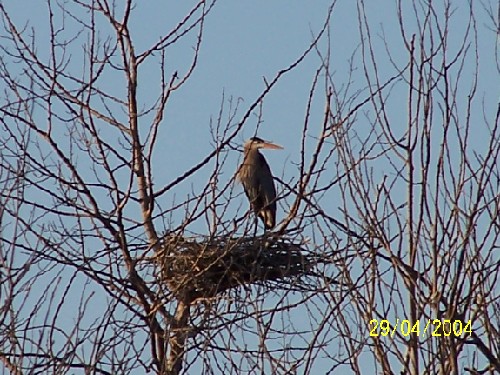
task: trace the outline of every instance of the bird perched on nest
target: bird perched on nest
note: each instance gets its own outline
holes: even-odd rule
[[[272,174],[268,164],[263,156],[258,149],[283,149],[283,147],[261,139],[257,137],[252,137],[244,143],[244,160],[238,171],[237,176],[238,180],[242,183],[246,195],[250,202],[251,207],[255,213],[263,222],[266,229],[271,229],[275,226],[276,218],[276,192]]]

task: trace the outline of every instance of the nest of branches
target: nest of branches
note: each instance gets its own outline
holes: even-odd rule
[[[281,280],[292,277],[300,276],[310,270],[314,262],[299,245],[293,243],[281,237],[276,237],[271,234],[260,237],[222,237],[207,239],[186,238],[173,235],[165,235],[159,254],[161,281],[165,283],[173,293],[184,298],[193,299],[203,297],[211,297],[232,288],[250,284]]]

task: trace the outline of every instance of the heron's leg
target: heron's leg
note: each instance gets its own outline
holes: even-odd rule
[[[264,232],[263,237],[264,241],[261,243],[263,243],[262,247],[266,249],[268,249],[270,246],[269,236],[272,231],[271,229],[267,229],[265,225],[264,226]]]
[[[254,215],[254,230],[253,237],[256,238],[258,229],[258,216],[256,215]]]

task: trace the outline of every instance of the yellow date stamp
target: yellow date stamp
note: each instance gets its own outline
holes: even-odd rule
[[[398,332],[405,337],[412,335],[423,337],[429,334],[430,336],[437,337],[447,337],[452,336],[459,337],[469,335],[469,338],[472,334],[472,324],[471,320],[466,321],[445,319],[429,319],[421,321],[419,320],[412,322],[407,319],[397,319],[394,325],[386,319],[381,320],[375,319],[371,319],[369,322],[370,337],[387,336],[394,337],[397,332]]]

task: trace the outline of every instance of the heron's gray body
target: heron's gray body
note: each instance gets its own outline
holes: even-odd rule
[[[245,153],[244,159],[238,173],[238,178],[243,186],[251,207],[257,216],[261,218],[266,229],[271,229],[275,226],[276,218],[276,192],[272,174],[269,166],[264,157],[258,150],[260,148],[281,149],[281,147],[254,137],[245,143],[244,151]]]

